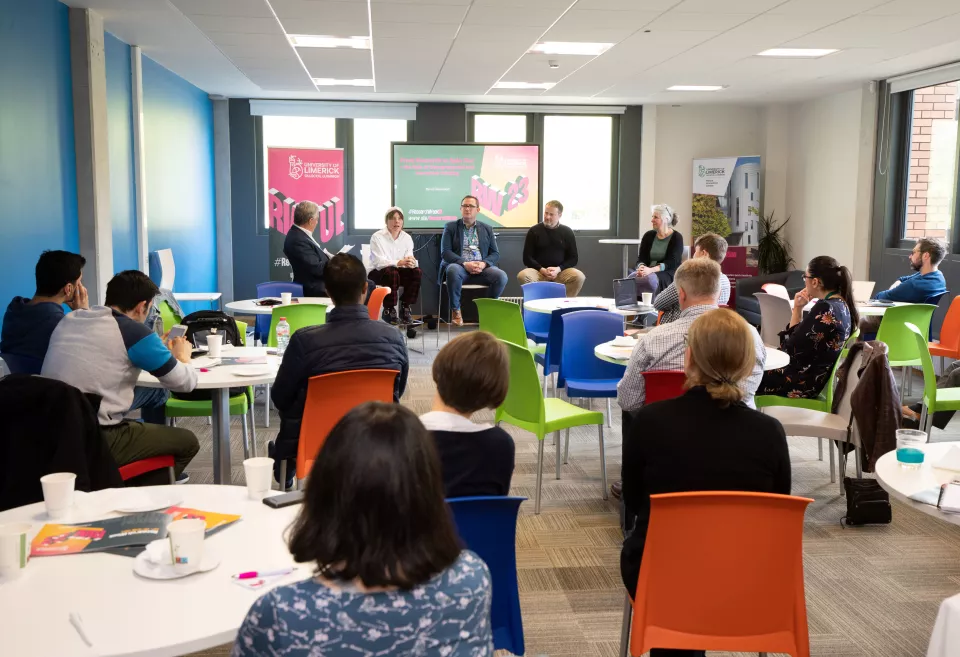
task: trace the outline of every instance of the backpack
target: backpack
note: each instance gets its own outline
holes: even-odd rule
[[[180,323],[188,328],[184,337],[196,347],[206,344],[206,338],[213,329],[224,335],[223,343],[241,347],[242,342],[238,327],[235,320],[221,311],[207,310],[202,310],[188,314]]]

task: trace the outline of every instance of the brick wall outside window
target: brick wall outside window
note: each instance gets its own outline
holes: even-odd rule
[[[917,90],[914,93],[913,114],[911,124],[911,144],[904,238],[927,236],[949,239],[948,231],[951,227],[955,203],[958,117],[957,113],[958,81]]]

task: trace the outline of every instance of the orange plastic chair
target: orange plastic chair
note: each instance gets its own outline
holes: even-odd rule
[[[299,439],[296,477],[302,481],[309,472],[330,431],[345,414],[357,406],[368,401],[393,402],[394,386],[399,370],[364,369],[339,372],[311,377],[309,381]]]
[[[951,303],[940,329],[940,340],[929,342],[929,349],[931,356],[939,356],[941,360],[941,373],[943,372],[944,358],[960,359],[960,296],[955,296]]]
[[[637,657],[654,647],[695,650],[786,653],[796,657],[810,657],[802,562],[802,538],[804,511],[813,500],[794,496],[743,492],[688,492],[651,496],[651,512],[633,609],[630,652]]]
[[[376,321],[380,319],[381,315],[384,297],[390,292],[390,288],[377,286],[372,293],[367,303],[370,319]]]

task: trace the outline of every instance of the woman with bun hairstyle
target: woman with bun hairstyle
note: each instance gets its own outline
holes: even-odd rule
[[[651,222],[653,229],[646,232],[641,239],[635,271],[628,275],[637,279],[637,299],[645,292],[656,294],[660,290],[664,289],[672,283],[675,271],[681,263],[683,252],[683,239],[681,234],[674,229],[678,221],[675,211],[665,203],[651,206],[652,217]]]

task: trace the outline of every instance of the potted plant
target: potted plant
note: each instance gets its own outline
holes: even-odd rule
[[[790,245],[786,237],[784,229],[790,220],[790,216],[781,223],[777,223],[772,211],[769,215],[760,217],[758,221],[759,225],[758,250],[758,267],[760,274],[769,274],[785,272],[793,267],[794,261],[789,255]]]

